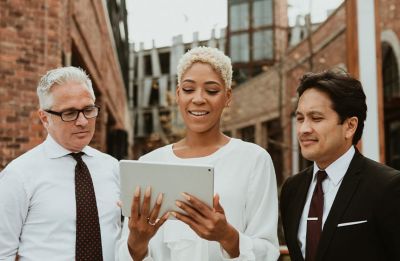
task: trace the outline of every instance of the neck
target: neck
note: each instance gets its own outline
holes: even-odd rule
[[[182,143],[183,144],[187,146],[192,148],[201,147],[205,147],[222,145],[223,146],[229,138],[222,133],[222,132],[218,131],[218,133],[187,133],[186,137],[181,141]]]
[[[216,134],[211,135],[207,134],[192,133],[188,133],[185,138],[173,145],[173,149],[176,156],[183,158],[203,157],[210,155],[215,152],[229,142],[230,138],[226,136],[220,131]]]
[[[316,161],[317,166],[322,170],[324,170],[334,162],[344,155],[353,145],[351,143],[351,145],[344,147],[342,150],[338,151],[335,158],[330,160],[324,161]]]

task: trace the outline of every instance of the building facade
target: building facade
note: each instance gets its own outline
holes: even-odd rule
[[[295,121],[294,114],[296,107],[297,96],[296,91],[300,78],[304,73],[312,71],[316,72],[327,69],[348,70],[352,52],[348,47],[348,41],[352,41],[353,33],[347,23],[351,15],[345,1],[329,16],[327,20],[317,26],[311,33],[295,44],[289,45],[290,37],[287,42],[288,47],[281,59],[266,71],[250,80],[238,86],[233,91],[234,102],[224,116],[222,125],[224,130],[234,136],[252,141],[262,146],[268,150],[273,158],[277,174],[278,185],[281,185],[286,178],[304,168],[310,163],[302,158],[299,150],[295,130]],[[400,47],[399,43],[400,35],[400,27],[397,20],[400,16],[400,2],[393,0],[378,1],[377,9],[379,30],[378,41],[381,52],[381,66],[383,95],[382,102],[383,121],[379,122],[380,127],[384,130],[384,148],[381,153],[386,164],[400,170],[400,84],[399,79]],[[293,34],[293,30],[289,34]]]
[[[234,69],[234,77],[233,75],[234,84],[239,84],[263,72],[270,66],[274,65],[276,61],[280,60],[287,47],[287,29],[288,25],[287,4],[287,0],[228,0],[228,22],[226,38],[226,52],[231,57]]]
[[[178,108],[175,102],[175,96],[177,81],[177,65],[180,58],[185,52],[194,47],[199,46],[207,46],[219,48],[223,51],[225,47],[225,31],[221,30],[221,37],[216,38],[215,33],[213,29],[210,40],[199,41],[198,33],[193,33],[193,41],[184,44],[182,35],[173,37],[171,46],[156,48],[154,42],[152,48],[148,49],[144,49],[141,43],[138,50],[135,50],[135,46],[131,44],[129,83],[129,105],[133,114],[134,124],[134,144],[135,142],[134,159],[159,147],[176,141],[182,137],[184,133],[184,128]]]
[[[62,66],[72,65],[81,67],[90,75],[97,98],[96,103],[101,106],[101,112],[97,120],[95,135],[91,145],[103,151],[111,154],[119,158],[127,156],[129,151],[129,141],[128,136],[129,130],[132,126],[128,109],[125,86],[112,31],[113,25],[110,21],[106,4],[102,1],[91,1],[87,0],[69,1],[45,0],[47,1],[25,1],[23,5],[18,1],[1,1],[0,6],[0,122],[0,171],[10,161],[38,144],[46,137],[46,133],[37,115],[38,103],[36,92],[37,83],[42,75],[50,69]]]

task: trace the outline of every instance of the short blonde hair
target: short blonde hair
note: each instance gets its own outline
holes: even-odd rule
[[[178,80],[178,85],[182,84],[181,83],[182,77],[187,70],[195,63],[199,62],[209,64],[221,77],[224,82],[226,88],[230,89],[232,81],[232,68],[231,59],[227,56],[221,51],[216,48],[201,46],[200,47],[196,47],[190,50],[183,55],[179,61],[177,68]]]

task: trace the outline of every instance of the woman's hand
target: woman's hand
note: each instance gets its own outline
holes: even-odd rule
[[[169,215],[169,212],[165,213],[160,219],[157,218],[159,213],[162,202],[163,197],[162,193],[158,195],[154,208],[150,211],[151,187],[147,187],[145,193],[142,205],[140,205],[140,187],[136,187],[131,208],[131,216],[129,220],[128,226],[130,231],[128,239],[128,247],[131,255],[134,260],[141,260],[147,255],[148,244],[150,240],[167,219]]]
[[[202,238],[207,240],[219,242],[231,258],[238,257],[240,253],[239,250],[239,234],[236,229],[227,222],[224,211],[219,202],[219,195],[215,194],[213,201],[213,209],[195,197],[186,193],[182,193],[186,200],[186,202],[180,201],[176,201],[176,205],[183,210],[187,214],[176,213],[178,212],[171,212],[175,217],[188,225]]]

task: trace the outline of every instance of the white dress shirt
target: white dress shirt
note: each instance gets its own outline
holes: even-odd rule
[[[274,168],[269,154],[262,148],[254,144],[231,138],[230,142],[211,155],[205,157],[184,159],[177,157],[174,153],[171,144],[143,156],[140,160],[176,163],[210,165],[214,166],[214,192],[219,194],[221,204],[224,209],[228,222],[239,231],[239,246],[240,254],[238,258],[230,259],[228,254],[221,248],[219,243],[215,241],[208,241],[201,238],[183,222],[176,220],[167,220],[154,237],[150,240],[148,254],[145,260],[164,261],[204,261],[209,260],[213,261],[224,260],[263,260],[274,261],[279,257],[279,247],[277,235],[277,227],[278,209],[276,180]],[[120,261],[131,259],[127,245],[129,230],[125,221],[120,246]]]
[[[74,181],[76,161],[69,154],[72,153],[56,143],[49,134],[47,139],[41,144],[11,162],[0,174],[0,260],[15,260],[15,255],[19,255],[19,261],[34,260],[75,260],[76,220],[75,188]],[[120,233],[120,209],[116,203],[119,198],[119,176],[118,161],[112,157],[90,147],[86,146],[82,151],[86,154],[82,158],[88,167],[93,181],[99,216],[103,254],[104,260],[115,260],[115,246]]]
[[[339,158],[328,166],[325,170],[327,174],[327,178],[322,182],[322,186],[324,194],[324,201],[323,212],[322,227],[323,227],[331,208],[344,176],[348,169],[351,161],[355,153],[355,149],[352,145],[350,149]],[[299,226],[298,235],[298,239],[303,256],[305,258],[306,239],[307,229],[307,221],[311,199],[317,182],[316,174],[320,169],[314,161],[313,176],[312,181],[309,188],[307,195],[305,206],[304,206]]]

